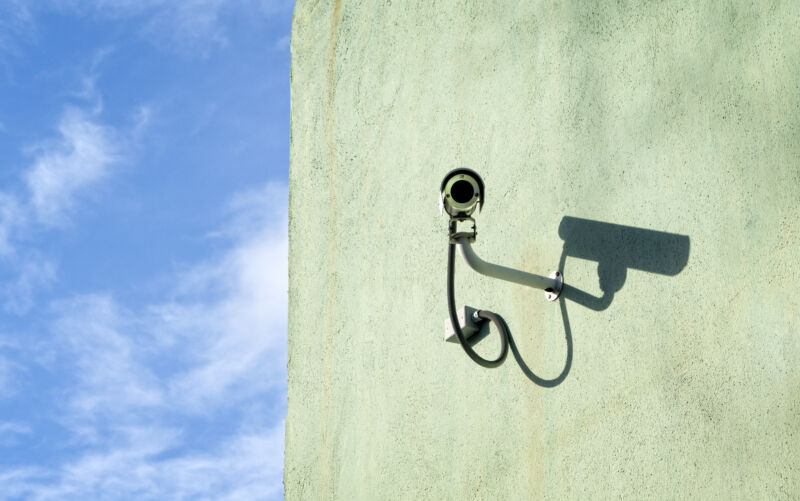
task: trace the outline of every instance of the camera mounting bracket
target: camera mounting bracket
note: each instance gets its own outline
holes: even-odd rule
[[[477,236],[476,223],[472,217],[462,216],[457,217],[451,217],[449,228],[449,242],[452,244],[456,244],[459,238],[466,238],[469,242],[474,242]],[[462,228],[459,232],[459,223],[467,225],[467,228]]]
[[[537,275],[499,265],[485,261],[478,256],[472,248],[470,240],[466,238],[456,238],[455,243],[459,252],[470,268],[481,274],[491,277],[533,288],[544,290],[546,299],[552,302],[559,298],[563,289],[563,274],[559,271],[554,271],[547,277]]]

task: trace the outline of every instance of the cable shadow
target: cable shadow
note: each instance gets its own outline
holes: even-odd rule
[[[567,348],[567,357],[561,373],[553,379],[544,379],[536,375],[524,361],[507,326],[509,344],[513,355],[524,374],[534,383],[543,387],[554,387],[564,381],[571,369],[573,354],[573,342],[566,304],[567,299],[595,311],[603,311],[609,307],[615,295],[624,286],[628,268],[670,276],[676,275],[683,270],[688,261],[690,241],[688,236],[565,216],[559,226],[559,235],[564,241],[558,269],[567,277],[565,270],[567,256],[598,261],[598,275],[602,296],[597,297],[567,283],[563,287],[559,300]]]

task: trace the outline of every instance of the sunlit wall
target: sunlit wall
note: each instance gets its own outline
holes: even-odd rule
[[[800,5],[796,2],[647,2],[626,6],[603,2],[339,2],[297,1],[292,34],[289,335],[285,483],[287,499],[537,499],[734,497],[779,499],[800,497],[800,49]],[[488,190],[474,248],[484,259],[543,275],[561,267],[568,285],[561,301],[549,304],[540,291],[482,277],[457,262],[456,302],[500,312],[512,331],[518,354],[496,370],[475,365],[457,344],[445,343],[447,220],[438,211],[437,190],[445,172],[463,165],[481,173]],[[494,334],[476,346],[488,358],[500,343]]]

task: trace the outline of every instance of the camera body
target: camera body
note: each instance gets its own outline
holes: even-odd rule
[[[440,209],[444,210],[452,218],[469,218],[477,208],[479,212],[485,201],[484,184],[480,176],[473,170],[466,168],[459,168],[453,170],[446,175],[440,187]]]

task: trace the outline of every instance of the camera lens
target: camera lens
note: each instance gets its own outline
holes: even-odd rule
[[[452,185],[451,191],[451,195],[454,200],[458,203],[466,203],[470,201],[474,195],[474,190],[472,184],[468,182],[463,180],[459,180]]]

